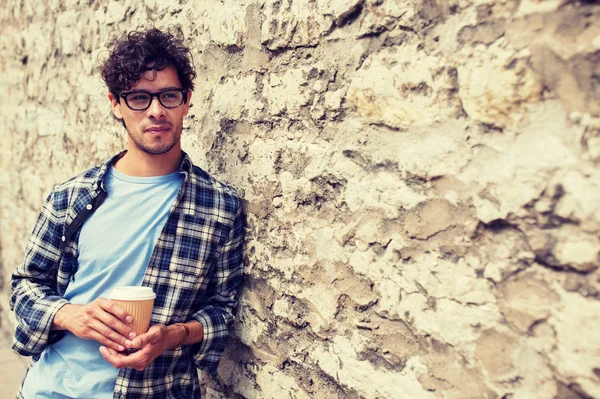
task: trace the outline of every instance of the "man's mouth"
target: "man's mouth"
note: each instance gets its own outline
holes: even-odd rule
[[[169,125],[155,125],[145,129],[145,132],[152,133],[163,133],[168,132],[171,128],[171,126]]]

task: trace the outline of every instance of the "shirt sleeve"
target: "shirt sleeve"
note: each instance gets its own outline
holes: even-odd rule
[[[54,205],[55,196],[52,192],[46,200],[26,247],[24,261],[12,274],[11,283],[10,309],[14,311],[18,323],[13,341],[13,349],[24,356],[35,356],[40,354],[46,346],[59,340],[63,335],[63,331],[50,331],[51,326],[55,315],[61,307],[69,302],[57,293],[57,270],[60,257],[59,247],[62,234],[62,212],[58,211]]]
[[[207,300],[206,305],[191,317],[200,322],[204,330],[203,340],[197,346],[197,350],[193,357],[197,367],[209,373],[216,373],[217,367],[226,345],[228,338],[228,330],[234,320],[234,316],[237,303],[237,291],[243,277],[244,218],[240,202],[238,199],[236,216],[226,242],[222,247],[216,262],[211,282],[214,288],[213,293]]]

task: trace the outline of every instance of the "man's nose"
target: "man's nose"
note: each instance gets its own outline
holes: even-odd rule
[[[151,101],[151,103],[148,109],[147,110],[148,115],[153,117],[158,118],[162,117],[165,113],[165,109],[160,102],[158,98],[159,97],[153,97]]]

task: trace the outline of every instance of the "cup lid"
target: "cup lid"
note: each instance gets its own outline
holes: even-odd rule
[[[153,299],[157,296],[150,287],[132,286],[122,286],[120,287],[116,287],[111,291],[110,295],[110,299],[117,300],[144,300]]]

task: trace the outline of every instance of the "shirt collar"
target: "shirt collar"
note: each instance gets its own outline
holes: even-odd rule
[[[93,179],[91,188],[96,191],[100,188],[104,189],[103,183],[106,173],[112,164],[125,155],[127,151],[125,150],[115,155],[103,163],[99,165],[99,169],[95,179]],[[193,164],[189,156],[186,152],[182,151],[182,160],[179,168],[179,172],[184,174],[184,182],[188,179],[189,175],[193,169]]]

